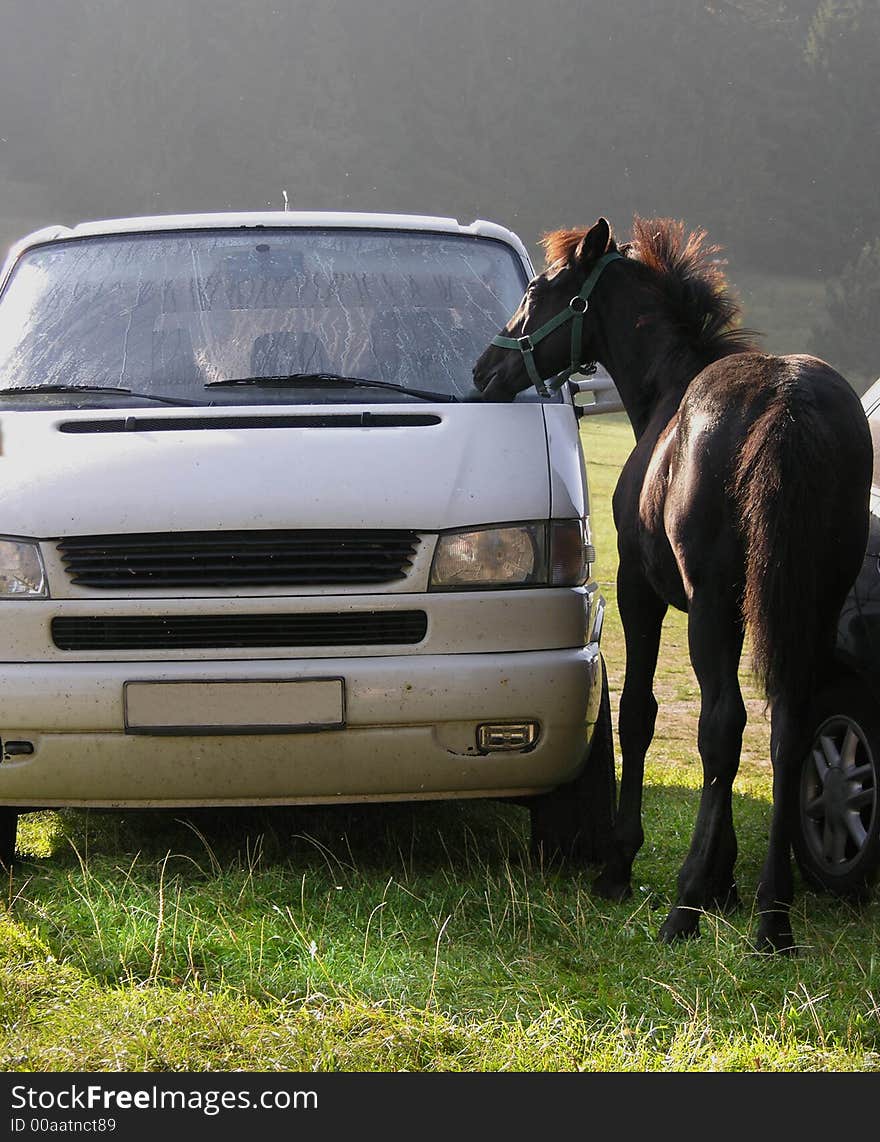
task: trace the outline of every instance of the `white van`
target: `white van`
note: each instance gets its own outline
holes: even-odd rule
[[[18,813],[30,808],[229,806],[448,798],[529,799],[533,844],[592,860],[611,824],[615,790],[610,714],[600,646],[604,602],[592,577],[587,484],[573,396],[576,383],[545,400],[531,390],[509,405],[470,402],[472,363],[515,308],[533,271],[522,241],[498,224],[413,216],[283,212],[139,218],[44,228],[13,247],[0,281],[0,859],[12,862]]]

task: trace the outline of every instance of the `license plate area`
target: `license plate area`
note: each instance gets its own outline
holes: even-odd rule
[[[343,678],[191,681],[185,680],[134,680],[125,682],[123,687],[125,732],[129,734],[169,735],[299,733],[342,729],[345,724],[345,695]]]

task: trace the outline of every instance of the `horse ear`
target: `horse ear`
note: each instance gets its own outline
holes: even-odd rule
[[[585,235],[575,250],[575,261],[579,263],[590,262],[602,256],[614,246],[614,240],[610,224],[604,217],[600,217]]]

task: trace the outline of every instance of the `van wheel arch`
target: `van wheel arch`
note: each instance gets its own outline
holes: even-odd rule
[[[532,858],[544,864],[555,862],[577,867],[604,862],[610,850],[616,811],[616,784],[612,722],[606,667],[602,659],[602,690],[598,714],[584,764],[577,778],[549,792],[530,799],[528,805],[530,817],[530,847]]]

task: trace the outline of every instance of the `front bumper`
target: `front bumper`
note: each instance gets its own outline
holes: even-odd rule
[[[27,807],[85,806],[124,807],[322,803],[347,801],[526,795],[546,790],[577,776],[598,711],[602,668],[597,640],[581,647],[546,651],[309,659],[137,662],[22,663],[0,665],[0,740],[32,743],[32,754],[7,756],[0,763],[0,804]],[[123,689],[131,681],[303,680],[342,677],[345,689],[345,727],[333,730],[278,733],[127,733]],[[520,753],[480,753],[475,743],[478,722],[537,721],[541,732],[535,745]]]

